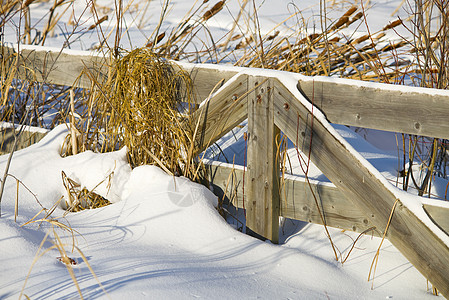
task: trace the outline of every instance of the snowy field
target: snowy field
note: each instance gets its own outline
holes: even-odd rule
[[[114,172],[114,179],[108,194],[105,185],[95,189],[116,202],[104,208],[67,214],[58,220],[74,228],[77,245],[107,292],[101,289],[77,250],[71,253],[72,237],[68,232],[54,229],[67,245],[68,256],[78,261],[74,273],[86,298],[109,297],[114,299],[131,298],[173,299],[178,298],[232,299],[237,298],[288,299],[382,299],[392,297],[396,299],[415,299],[434,298],[426,289],[426,280],[388,241],[383,244],[373,289],[367,280],[369,268],[381,239],[364,236],[345,264],[336,262],[322,226],[290,221],[282,227],[281,246],[257,240],[239,232],[225,222],[215,209],[216,197],[204,187],[180,178],[175,179],[154,166],[143,166],[132,170],[127,166],[124,151],[108,154],[96,154],[89,152],[65,158],[60,157],[59,150],[67,132],[63,124],[51,132],[40,142],[15,154],[10,173],[21,179],[36,196],[44,207],[50,208],[65,192],[61,182],[61,170],[90,189]],[[18,227],[36,214],[41,208],[32,195],[21,186],[19,193],[19,219],[14,223],[15,180],[8,179],[9,183],[2,203],[1,234],[2,247],[1,298],[17,298],[40,245],[50,226],[44,222],[40,228],[35,224]],[[62,255],[56,248],[43,253],[34,266],[26,284],[25,293],[32,299],[69,299],[79,297],[65,266],[56,259]],[[340,250],[347,254],[357,234],[331,229],[332,238]],[[58,207],[53,215],[62,217],[65,212]],[[52,246],[50,238],[39,252]],[[6,156],[1,156],[1,167],[5,166]]]
[[[238,231],[216,212],[217,198],[207,188],[180,177],[171,177],[155,166],[141,166],[132,170],[126,161],[126,149],[106,154],[87,152],[64,158],[60,156],[61,146],[68,133],[67,126],[61,125],[53,130],[39,143],[15,153],[10,168],[5,191],[1,203],[0,234],[1,247],[0,266],[0,299],[15,299],[27,296],[31,299],[78,299],[79,293],[65,265],[58,260],[61,255],[54,242],[59,237],[68,256],[74,260],[73,271],[84,298],[89,299],[335,299],[434,299],[426,280],[388,241],[383,242],[374,281],[367,281],[371,264],[381,240],[368,235],[361,237],[345,263],[337,262],[322,226],[289,220],[282,223],[280,235],[281,244],[277,245],[255,239]],[[373,131],[362,131],[363,136],[343,126],[335,126],[335,130],[342,136],[389,180],[396,180],[398,160],[394,135]],[[102,208],[69,213],[57,206],[52,214],[60,223],[70,225],[74,234],[44,221],[23,225],[44,208],[51,209],[66,192],[62,183],[61,171],[88,189],[92,189],[114,203]],[[262,30],[269,31],[292,13],[293,6],[301,8],[307,18],[319,14],[319,1],[265,1],[258,12]],[[126,15],[129,28],[125,47],[141,47],[159,19],[160,1],[151,1],[145,13],[137,11]],[[377,0],[368,12],[368,20],[374,31],[395,18],[390,15],[402,1]],[[225,9],[212,19],[210,30],[218,35],[231,27],[239,6],[239,0],[228,0]],[[226,155],[236,155],[236,162],[243,164],[243,127],[226,136],[218,143]],[[333,240],[343,257],[347,256],[358,234],[329,228]],[[190,1],[174,0],[164,26],[176,25],[190,7]],[[79,50],[90,50],[98,42],[98,36],[93,33],[75,35],[71,48]],[[48,40],[47,46],[61,47],[64,42],[66,24],[61,19],[59,28]],[[31,17],[36,22],[46,14],[53,3],[38,2],[31,5]],[[445,182],[433,184],[433,192],[444,196]],[[73,13],[81,15],[86,3],[76,0]],[[6,42],[15,43],[15,33],[12,27],[7,29]],[[0,171],[5,169],[8,156],[0,156]],[[309,177],[323,179],[319,170],[312,169]],[[112,8],[114,1],[102,0],[96,4]],[[20,199],[17,222],[14,216],[16,198]],[[142,27],[137,25],[144,16],[150,20]],[[85,16],[85,27],[91,26],[93,20]],[[212,148],[207,154],[209,159],[215,156]],[[297,172],[297,164],[293,163],[293,171]],[[360,28],[360,34],[364,34],[366,28]],[[108,21],[113,26],[114,17]]]

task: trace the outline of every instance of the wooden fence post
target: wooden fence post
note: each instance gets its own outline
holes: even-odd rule
[[[279,138],[279,131],[274,124],[274,113],[272,81],[266,78],[250,76],[248,82],[248,91],[250,91],[248,99],[248,124],[247,159],[248,162],[246,182],[247,189],[246,216],[247,232],[257,237],[269,239],[274,243],[278,243],[279,225],[279,162],[276,155],[277,149],[276,142],[276,138]]]

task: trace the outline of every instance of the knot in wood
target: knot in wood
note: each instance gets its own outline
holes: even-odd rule
[[[262,102],[262,98],[261,95],[257,95],[256,97],[257,103],[261,103]]]

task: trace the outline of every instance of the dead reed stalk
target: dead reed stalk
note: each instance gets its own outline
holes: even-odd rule
[[[192,171],[185,168],[192,164],[193,157],[189,156],[188,150],[193,142],[189,124],[185,122],[191,108],[192,90],[190,77],[179,68],[175,68],[171,63],[153,53],[147,47],[128,52],[113,65],[112,77],[104,84],[98,84],[99,90],[92,93],[87,106],[92,108],[92,126],[89,130],[87,140],[95,139],[95,149],[102,151],[110,151],[124,146],[128,147],[130,163],[133,167],[145,164],[156,164],[167,169],[171,174],[187,175]]]

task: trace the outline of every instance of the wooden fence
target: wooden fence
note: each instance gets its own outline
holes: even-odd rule
[[[224,84],[192,115],[200,122],[202,131],[198,141],[199,150],[204,149],[244,120],[248,119],[247,169],[245,173],[245,203],[247,227],[255,234],[276,242],[278,238],[279,216],[322,224],[321,211],[327,225],[361,232],[373,226],[382,233],[389,222],[387,238],[445,297],[449,297],[449,207],[446,202],[428,202],[412,212],[400,191],[389,184],[330,127],[329,123],[340,124],[449,139],[449,92],[429,89],[409,88],[339,79],[311,78],[281,72],[265,71],[228,67],[219,69],[212,65],[198,65],[179,63],[178,66],[191,73],[197,99],[206,99],[218,82],[224,79]],[[67,51],[52,51],[35,49],[21,49],[17,78],[91,88],[89,76],[103,76],[107,71],[105,64],[106,59],[100,56],[81,55]],[[311,161],[332,181],[333,185],[309,182],[288,175],[281,185],[276,150],[276,140],[279,136],[282,131],[302,152],[311,153]],[[224,192],[232,190],[237,197],[233,203],[238,207],[243,207],[242,198],[243,172],[242,168],[214,162],[209,164],[211,183]],[[15,49],[3,47],[3,55],[14,55]],[[418,217],[423,211],[428,218]],[[392,209],[394,213],[390,221]]]

